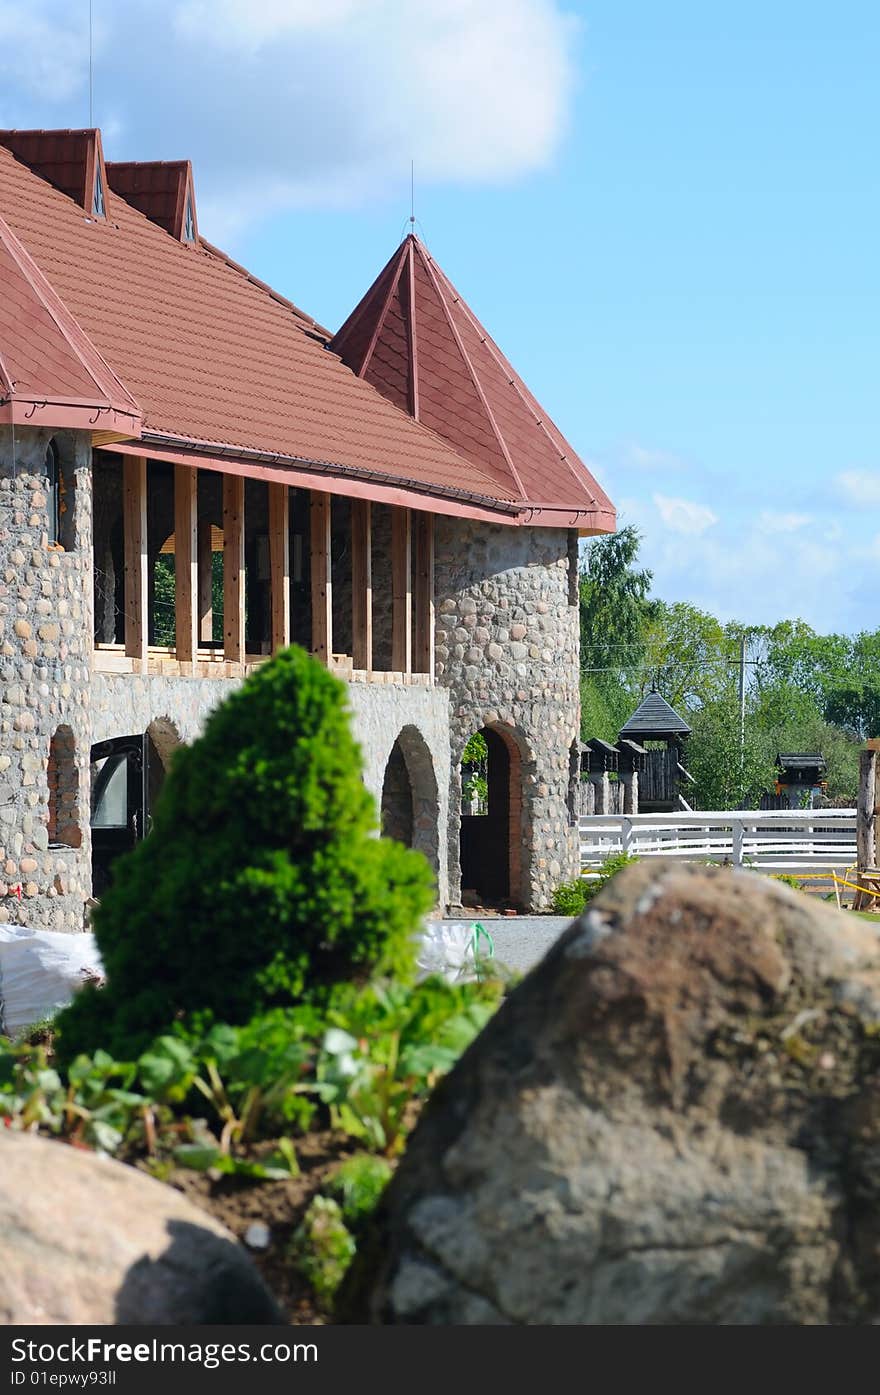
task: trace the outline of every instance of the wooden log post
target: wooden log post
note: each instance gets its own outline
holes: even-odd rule
[[[619,773],[619,780],[623,788],[623,801],[622,814],[637,814],[639,810],[639,778],[638,771],[632,770]]]
[[[351,506],[352,552],[352,629],[353,669],[368,672],[372,671],[373,657],[371,503],[365,500],[353,500]]]
[[[199,520],[197,529],[198,597],[198,638],[200,644],[209,644],[213,639],[213,571],[212,526],[209,520]]]
[[[268,513],[270,569],[271,615],[271,653],[287,646],[291,643],[290,597],[289,520],[288,485],[270,482],[268,486]]]
[[[142,671],[146,671],[148,639],[148,564],[147,541],[147,461],[145,457],[125,457],[123,464],[124,505],[123,510],[124,562],[125,654],[141,663]]]
[[[610,813],[610,784],[608,772],[590,772],[589,780],[594,790],[594,808],[593,812],[597,815]]]
[[[245,656],[245,571],[244,478],[236,475],[223,475],[223,522],[224,542],[223,575],[224,613],[223,619],[224,639],[224,656],[227,662],[243,663]]]
[[[392,629],[392,671],[406,675],[412,673],[412,588],[411,565],[411,515],[409,509],[394,506],[391,513]]]
[[[414,665],[417,672],[430,675],[433,681],[434,669],[434,646],[435,626],[434,603],[434,517],[431,513],[418,512],[415,517],[413,531],[415,558],[414,630]]]
[[[198,546],[197,526],[198,469],[184,465],[174,465],[175,566],[175,631],[176,655],[179,662],[192,665],[198,645]]]
[[[876,867],[876,783],[877,751],[869,748],[859,751],[859,782],[857,804],[857,880],[860,890],[855,894],[854,909],[859,909],[870,904],[873,898],[866,895],[864,889],[868,884],[866,873]]]
[[[312,628],[311,653],[328,667],[332,656],[333,633],[332,616],[331,502],[330,495],[324,492],[311,491],[310,505],[311,594]]]

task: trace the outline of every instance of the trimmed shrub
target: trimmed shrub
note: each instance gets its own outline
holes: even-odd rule
[[[58,1020],[60,1057],[65,1061],[99,1047],[130,1060],[174,1020],[201,1009],[237,1024],[272,1006],[319,998],[334,983],[385,973],[406,979],[414,973],[414,932],[433,901],[432,873],[423,856],[373,834],[377,822],[374,801],[361,782],[361,753],[350,731],[346,686],[294,645],[268,661],[210,716],[200,739],[176,753],[154,815],[151,835],[114,866],[114,880],[94,915],[94,930],[109,980],[104,990],[84,989]]]

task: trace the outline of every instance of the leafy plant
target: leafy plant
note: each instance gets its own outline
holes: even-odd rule
[[[384,1158],[362,1152],[348,1159],[333,1174],[328,1184],[328,1189],[340,1201],[343,1218],[349,1225],[358,1226],[373,1213],[392,1175],[392,1168]]]
[[[60,1060],[70,1062],[77,1053],[102,1047],[131,1060],[176,1019],[206,1008],[226,1023],[242,1022],[266,1008],[310,998],[320,1002],[337,981],[365,981],[373,971],[407,979],[414,973],[414,930],[433,901],[432,875],[425,858],[396,842],[374,837],[375,804],[361,782],[361,754],[350,732],[346,686],[294,645],[271,658],[210,716],[201,738],[178,751],[156,807],[152,835],[114,865],[114,881],[95,913],[95,933],[109,979],[105,989],[85,988],[58,1020]]]
[[[447,1072],[496,1010],[503,987],[496,981],[453,985],[432,977],[416,987],[373,985],[364,992],[339,999],[327,1015],[328,1024],[316,1063],[314,1093],[329,1108],[332,1125],[391,1157],[402,1149],[412,1105],[425,1098],[441,1075]]]
[[[317,1298],[325,1307],[329,1307],[335,1294],[356,1251],[355,1239],[345,1224],[339,1204],[333,1199],[319,1194],[313,1198],[290,1243],[289,1256],[299,1271],[309,1282]]]
[[[623,852],[609,855],[597,870],[597,874],[590,878],[580,877],[571,881],[561,883],[553,893],[552,904],[557,914],[575,916],[582,913],[587,903],[597,896],[610,879],[625,867],[638,861],[638,859]]]

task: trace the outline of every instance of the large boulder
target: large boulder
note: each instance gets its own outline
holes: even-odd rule
[[[173,1189],[136,1170],[98,1155],[30,1135],[0,1129],[0,1324],[265,1324],[285,1321],[248,1258],[230,1233]]]
[[[436,1092],[418,1126],[343,1294],[344,1320],[380,1323],[688,1323],[867,1323],[880,1321],[880,968],[877,933],[869,923],[746,871],[644,861],[618,876],[515,991]]]

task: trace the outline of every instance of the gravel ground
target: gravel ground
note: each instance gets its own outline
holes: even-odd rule
[[[492,936],[498,961],[519,972],[526,972],[536,964],[559,935],[571,923],[569,918],[556,916],[519,916],[515,917],[487,917],[480,922]]]

